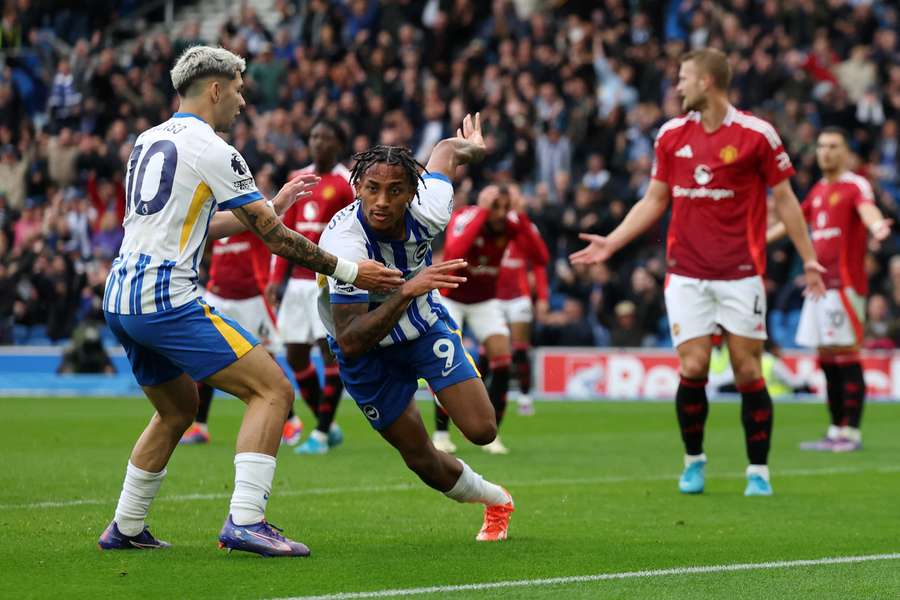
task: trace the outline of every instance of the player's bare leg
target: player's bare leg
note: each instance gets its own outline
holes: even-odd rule
[[[275,457],[281,440],[282,429],[293,400],[293,388],[277,364],[262,347],[257,345],[237,361],[206,379],[206,383],[240,398],[247,406],[236,444],[235,465],[235,485],[228,516],[219,538],[221,547],[248,551],[270,556],[309,556],[309,549],[304,545],[285,538],[265,521],[265,508],[271,491],[276,463]]]
[[[481,503],[485,505],[484,523],[476,539],[480,541],[496,541],[506,539],[510,515],[514,509],[512,498],[503,488],[485,480],[462,461],[449,454],[436,449],[430,439],[415,402],[411,401],[402,415],[380,434],[398,450],[408,467],[427,485],[443,493],[448,497],[462,503]],[[479,431],[482,441],[492,438],[495,428],[483,420],[494,411],[483,392],[481,402],[472,402],[477,408],[478,414],[463,422]],[[473,379],[453,385],[439,393],[442,403],[444,399],[442,392],[452,388],[472,389],[473,385],[484,389],[480,381]],[[457,397],[463,392],[458,390],[450,395]]]
[[[196,384],[185,373],[174,379],[156,386],[144,386],[143,389],[156,411],[132,450],[114,519],[100,537],[99,546],[103,549],[150,549],[167,547],[167,543],[155,539],[146,528],[145,521],[151,503],[158,492],[166,473],[166,466],[183,433],[191,424],[196,413],[198,400]]]
[[[490,374],[486,379],[485,383],[490,401],[495,410],[497,426],[499,428],[505,415],[510,376],[511,358],[510,338],[506,335],[491,335],[484,340],[483,344],[488,361]],[[502,442],[498,436],[489,444],[484,446],[484,450],[492,454],[506,454],[510,451]]]
[[[512,322],[508,324],[510,331],[510,340],[512,348],[512,366],[515,372],[515,376],[518,381],[520,392],[518,402],[518,415],[529,416],[534,414],[533,402],[530,396],[531,382],[531,360],[530,356],[531,322]]]
[[[477,445],[484,446],[493,442],[497,435],[497,429],[495,411],[482,380],[478,379],[470,379],[442,389],[437,395],[438,399],[454,423],[468,440]]]
[[[746,472],[748,481],[744,494],[749,496],[762,495],[771,495],[772,489],[769,481],[768,456],[770,448],[773,419],[773,404],[762,375],[761,360],[764,341],[736,335],[729,332],[726,337],[737,389],[741,394],[742,402],[741,415],[749,464]]]
[[[163,470],[182,435],[191,424],[196,414],[199,399],[196,383],[186,373],[168,382],[154,386],[146,386],[142,388],[156,410],[150,422],[141,435],[133,449],[130,459],[131,463],[146,471],[155,472]],[[187,414],[191,414],[189,421]]]
[[[712,343],[712,336],[702,336],[682,342],[677,348],[680,366],[680,381],[676,394],[676,412],[685,449],[684,462],[684,469],[679,480],[679,490],[683,493],[694,494],[703,492],[705,485],[705,472],[706,456],[703,450],[704,431],[709,409],[706,387]]]

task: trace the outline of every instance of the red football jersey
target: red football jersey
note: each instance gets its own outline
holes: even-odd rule
[[[350,171],[339,162],[330,173],[316,173],[321,179],[308,197],[299,200],[281,217],[284,224],[317,244],[322,232],[335,214],[343,208],[354,201],[354,194],[349,182]],[[270,281],[277,283],[283,282],[288,270],[293,264],[286,259],[276,255]],[[315,279],[315,273],[303,267],[294,265],[290,276],[301,279]],[[315,165],[310,165],[291,174],[289,179],[300,173],[315,173]]]
[[[848,171],[839,176],[835,181],[829,182],[823,179],[816,183],[807,195],[802,205],[804,215],[811,228],[811,236],[818,260],[828,271],[822,276],[828,289],[851,287],[860,295],[868,294],[868,283],[864,266],[867,244],[868,231],[857,210],[860,205],[874,202],[874,195],[870,184],[865,178]]]
[[[664,123],[657,136],[652,177],[668,185],[673,207],[667,242],[668,272],[700,279],[723,280],[736,279],[763,274],[765,270],[767,213],[766,188],[773,187],[793,174],[794,169],[778,135],[770,123],[730,107],[720,128],[710,134],[705,131],[697,111]]]
[[[495,298],[501,261],[510,242],[520,236],[526,237],[531,226],[531,222],[524,214],[512,213],[507,222],[505,231],[496,234],[485,227],[490,212],[480,207],[468,206],[454,212],[447,227],[443,260],[462,258],[467,261],[468,266],[458,273],[467,277],[467,281],[454,289],[441,290],[441,293],[456,301],[468,304],[480,302]]]
[[[536,227],[532,224],[527,229],[528,235],[521,235],[509,244],[501,261],[500,270],[497,286],[496,297],[502,300],[509,300],[521,297],[531,297],[531,288],[528,277],[530,271],[534,279],[535,293],[539,299],[546,300],[549,296],[549,288],[547,278],[547,265],[549,258],[549,252]]]
[[[223,298],[236,300],[252,298],[263,293],[267,282],[271,254],[263,242],[252,232],[247,231],[237,235],[214,240],[212,244],[212,256],[209,271],[209,280],[206,287],[212,293]]]

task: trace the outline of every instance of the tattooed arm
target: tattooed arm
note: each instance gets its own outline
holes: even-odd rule
[[[285,226],[269,204],[261,199],[235,208],[231,212],[248,229],[261,238],[271,252],[319,273],[333,276],[337,263],[337,257],[325,251],[303,236]]]
[[[400,320],[410,303],[418,296],[428,293],[433,289],[448,288],[455,288],[467,278],[453,275],[454,270],[466,267],[466,262],[462,260],[452,260],[425,268],[414,277],[402,285],[400,289],[374,310],[370,312],[366,303],[333,304],[331,308],[337,343],[346,358],[356,358],[376,346]]]

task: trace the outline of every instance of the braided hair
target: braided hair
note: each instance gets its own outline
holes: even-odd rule
[[[392,166],[401,166],[407,181],[416,191],[416,197],[418,197],[418,181],[425,181],[420,174],[420,169],[427,173],[425,167],[416,160],[408,148],[400,146],[377,145],[367,150],[353,155],[355,162],[350,175],[350,183],[354,186],[360,182],[365,174],[373,165],[382,163]]]

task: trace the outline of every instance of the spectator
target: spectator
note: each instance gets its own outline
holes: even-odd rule
[[[643,324],[638,322],[636,312],[636,308],[633,302],[626,300],[617,304],[614,309],[615,319],[615,324],[612,330],[610,345],[614,347],[626,348],[629,347],[642,347],[646,333],[643,329]]]
[[[899,197],[897,123],[900,118],[900,45],[897,3],[884,0],[811,2],[675,1],[671,11],[639,10],[654,3],[603,2],[569,3],[552,10],[532,1],[454,2],[275,0],[272,21],[262,21],[250,4],[222,17],[222,26],[210,41],[246,56],[247,106],[228,139],[242,153],[253,171],[277,189],[291,170],[309,161],[304,141],[317,117],[333,117],[345,128],[354,152],[381,141],[408,144],[422,157],[439,137],[454,130],[466,110],[480,110],[490,153],[484,163],[466,170],[454,181],[457,201],[465,204],[488,182],[518,182],[530,213],[553,257],[548,272],[556,307],[545,330],[549,342],[607,343],[616,326],[614,307],[629,300],[645,333],[640,343],[660,342],[657,303],[665,268],[656,240],[665,234],[666,223],[631,246],[604,272],[572,270],[562,258],[577,242],[578,229],[607,233],[647,188],[656,131],[665,120],[682,114],[677,92],[678,57],[692,46],[712,44],[729,52],[735,72],[735,106],[768,115],[780,132],[797,171],[792,184],[801,195],[819,176],[814,160],[816,132],[829,123],[849,128],[858,172],[872,180],[881,209],[897,220]],[[66,274],[103,272],[119,244],[125,208],[125,169],[136,134],[166,119],[174,107],[168,70],[181,50],[201,41],[199,22],[191,21],[177,34],[138,35],[117,47],[105,35],[105,25],[128,12],[89,2],[78,11],[22,1],[0,17],[0,48],[15,48],[15,58],[0,67],[0,259],[16,301],[0,303],[0,323],[47,324],[57,289],[81,308],[95,295],[90,282],[66,276],[63,287],[45,282],[59,277],[57,255],[62,255]],[[772,334],[789,343],[793,341],[793,316],[799,304],[796,255],[791,247],[772,246],[767,277]],[[877,290],[889,285],[888,262],[900,245],[897,235],[871,251],[866,269]],[[900,316],[900,294],[894,285],[884,291],[887,323]]]
[[[10,144],[5,144],[0,149],[0,194],[3,194],[11,209],[19,209],[24,205],[26,189],[26,175],[29,164],[26,156],[19,157],[16,148]]]

